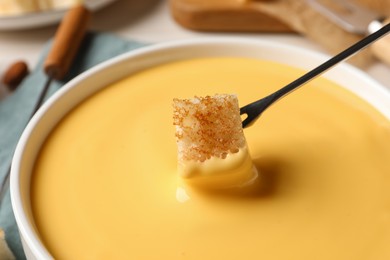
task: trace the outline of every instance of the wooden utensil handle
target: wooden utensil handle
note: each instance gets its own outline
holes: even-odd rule
[[[371,50],[375,57],[384,62],[388,65],[390,65],[390,35],[388,35],[384,37],[372,44],[371,49]],[[390,18],[388,18],[384,20],[383,25],[387,24],[390,22]]]
[[[64,17],[56,33],[51,50],[46,59],[44,65],[44,70],[46,74],[56,79],[62,79],[66,74],[78,50],[86,31],[89,20],[91,15],[89,10],[82,5],[78,5],[68,11],[68,12]]]

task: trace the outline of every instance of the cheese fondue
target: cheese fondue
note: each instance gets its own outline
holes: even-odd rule
[[[196,59],[169,63],[139,72],[112,85],[92,96],[69,113],[53,131],[42,148],[34,170],[31,190],[32,206],[36,227],[45,246],[56,259],[245,259],[290,260],[313,259],[319,260],[374,259],[390,259],[390,122],[367,103],[348,91],[325,79],[317,79],[269,108],[254,125],[244,131],[253,162],[261,174],[261,182],[254,188],[232,193],[220,192],[208,192],[178,185],[177,168],[177,150],[172,122],[172,101],[174,97],[204,96],[219,93],[237,93],[241,106],[267,95],[303,74],[301,70],[270,62],[251,59],[222,57]]]

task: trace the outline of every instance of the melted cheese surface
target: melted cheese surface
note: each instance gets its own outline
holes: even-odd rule
[[[254,125],[244,130],[253,162],[261,173],[261,182],[252,189],[233,193],[216,192],[212,193],[178,186],[177,155],[172,118],[172,99],[196,95],[203,96],[219,93],[236,93],[242,106],[272,92],[301,75],[301,70],[270,62],[239,58],[210,58],[176,62],[152,68],[128,77],[97,93],[72,111],[51,134],[41,151],[34,170],[31,195],[34,218],[42,240],[55,259],[244,259],[291,260],[312,259],[321,260],[390,259],[390,122],[366,102],[328,80],[317,79],[269,108]]]
[[[248,148],[245,146],[235,153],[228,153],[226,158],[213,157],[203,162],[197,161],[187,161],[184,163],[178,163],[178,175],[189,185],[197,186],[198,188],[215,189],[225,189],[242,187],[250,184],[255,181],[258,176],[258,171],[253,164],[252,159],[248,151]]]

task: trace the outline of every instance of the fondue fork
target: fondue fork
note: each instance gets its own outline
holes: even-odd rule
[[[63,19],[56,33],[50,52],[46,58],[43,68],[47,76],[46,82],[41,92],[29,118],[31,119],[43,103],[49,88],[54,79],[60,80],[66,75],[84,37],[90,17],[90,11],[82,5],[79,5],[69,10]],[[9,177],[11,169],[11,164],[10,164],[7,172],[0,184],[0,205],[5,195],[6,186],[9,182]]]
[[[364,38],[356,43],[325,62],[287,85],[273,93],[261,99],[251,103],[245,106],[240,108],[240,114],[242,115],[246,114],[247,116],[242,123],[243,128],[247,127],[253,124],[260,115],[270,106],[275,102],[290,93],[294,90],[310,81],[315,78],[342,61],[350,57],[374,42],[385,35],[390,32],[390,22],[380,29]]]

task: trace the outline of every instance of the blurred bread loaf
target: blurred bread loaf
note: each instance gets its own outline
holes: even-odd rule
[[[38,3],[34,0],[0,0],[0,15],[6,14],[4,15],[20,14],[37,11],[39,8]]]
[[[0,0],[0,15],[19,15],[21,14],[35,12],[47,10],[62,9],[71,7],[75,5],[84,2],[81,0]]]

